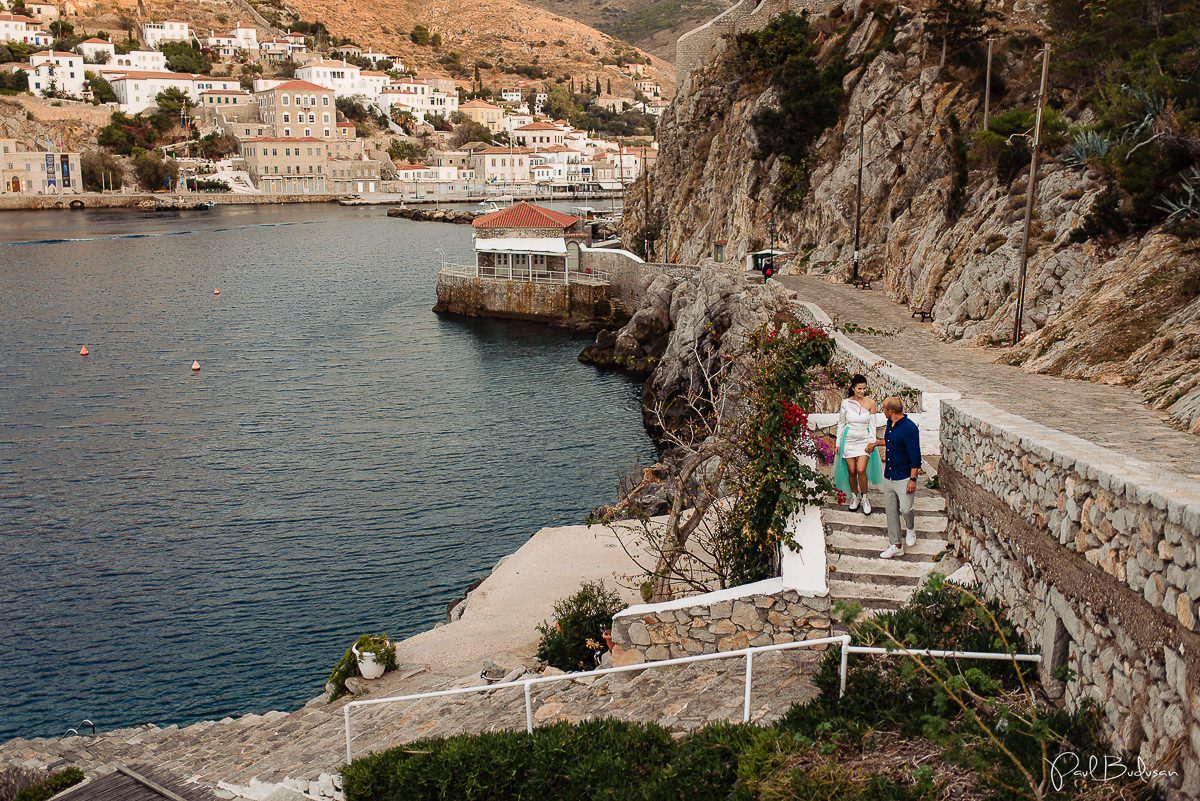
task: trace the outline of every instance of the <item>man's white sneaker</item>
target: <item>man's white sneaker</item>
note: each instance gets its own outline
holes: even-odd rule
[[[859,503],[859,498],[857,494],[852,494],[851,497],[848,508],[851,511],[858,509]]]
[[[914,546],[916,542],[916,534],[914,530],[908,530],[906,533],[906,537],[905,542],[908,547]]]
[[[903,547],[898,545],[892,544],[880,554],[880,558],[885,559],[890,559],[897,556],[902,556],[904,552]]]
[[[870,515],[872,512],[872,508],[868,498],[864,495],[862,499],[862,512],[866,515]]]

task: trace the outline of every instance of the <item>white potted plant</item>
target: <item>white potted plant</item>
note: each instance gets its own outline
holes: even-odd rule
[[[397,668],[394,644],[386,634],[378,635],[362,635],[352,647],[352,651],[357,661],[360,674],[366,679],[376,679],[383,675],[387,670]]]

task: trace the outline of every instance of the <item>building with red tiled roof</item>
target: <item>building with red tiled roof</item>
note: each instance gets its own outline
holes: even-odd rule
[[[522,228],[555,229],[562,232],[578,223],[580,218],[535,205],[527,202],[518,202],[502,210],[476,218],[471,225],[476,228]]]

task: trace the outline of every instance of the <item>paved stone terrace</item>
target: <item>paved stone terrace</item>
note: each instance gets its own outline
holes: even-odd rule
[[[18,739],[0,745],[0,767],[59,768],[74,764],[90,775],[108,764],[150,764],[179,778],[215,788],[222,782],[242,786],[257,782],[280,783],[286,778],[312,781],[312,796],[333,795],[330,783],[317,781],[322,774],[334,773],[345,762],[344,701],[329,705],[317,701],[293,713],[273,712],[198,723],[184,728],[147,725],[112,731],[93,737]],[[535,726],[600,717],[632,721],[656,721],[676,732],[687,732],[715,721],[742,721],[745,659],[721,660],[535,686],[532,691]],[[352,712],[354,756],[421,739],[500,730],[525,729],[524,695],[519,686],[472,696],[455,696],[359,708]],[[775,720],[793,704],[816,697],[810,678],[823,654],[814,649],[764,654],[755,659],[750,718],[755,722]]]
[[[934,337],[930,323],[917,323],[906,306],[891,301],[881,289],[860,290],[846,284],[834,284],[815,276],[781,276],[780,284],[797,292],[800,299],[817,304],[837,322],[881,329],[899,329],[895,336],[851,335],[854,340],[894,363],[962,393],[966,397],[983,400],[1022,417],[1138,459],[1163,466],[1193,478],[1200,478],[1200,439],[1169,426],[1165,414],[1148,408],[1137,393],[1122,387],[1106,386],[1084,381],[1023,372],[1020,368],[996,362],[997,351],[948,343]]]

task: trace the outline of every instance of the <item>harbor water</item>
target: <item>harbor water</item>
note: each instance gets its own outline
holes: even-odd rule
[[[228,206],[207,212],[14,212],[0,216],[0,736],[58,735],[87,717],[103,730],[141,722],[170,724],[299,706],[321,692],[329,670],[357,634],[383,631],[401,639],[439,623],[449,601],[542,526],[580,522],[591,507],[611,501],[619,474],[655,455],[640,422],[638,384],[575,361],[586,340],[546,326],[434,316],[438,247],[455,262],[471,259],[471,227],[387,219],[382,208]]]

